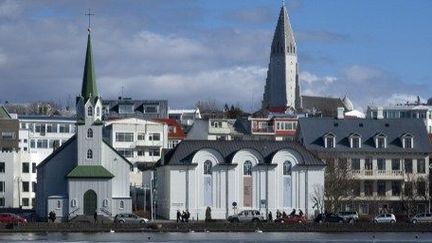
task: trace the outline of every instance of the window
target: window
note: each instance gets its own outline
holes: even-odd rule
[[[29,163],[27,162],[23,162],[22,167],[22,173],[29,173],[30,171],[29,167]]]
[[[220,121],[211,121],[210,125],[212,126],[210,127],[217,128],[221,128],[222,126],[222,122]]]
[[[35,132],[40,133],[45,133],[45,124],[37,124],[36,122],[35,127]]]
[[[360,196],[361,189],[361,185],[360,181],[356,181],[354,185],[353,191],[353,195],[356,196]]]
[[[145,133],[138,133],[137,136],[137,140],[142,141],[146,140],[145,139]]]
[[[137,150],[137,155],[141,157],[141,156],[145,156],[145,150]]]
[[[413,137],[410,135],[404,135],[403,138],[403,147],[406,148],[413,148]]]
[[[400,159],[392,159],[392,170],[395,171],[400,171]]]
[[[32,173],[36,173],[36,168],[37,170],[36,166],[37,168],[36,163],[33,162],[32,165]]]
[[[358,136],[353,136],[352,138],[352,142],[351,147],[354,148],[360,148],[360,137]]]
[[[385,196],[386,194],[386,182],[384,181],[377,181],[377,190],[378,196]]]
[[[47,133],[56,133],[57,131],[57,124],[48,124],[47,123],[46,128]]]
[[[22,188],[23,192],[29,192],[29,182],[27,181],[23,181],[22,184]]]
[[[208,160],[204,162],[204,175],[211,175],[212,173],[212,162]]]
[[[96,107],[96,116],[100,116],[100,107]]]
[[[401,182],[399,181],[392,181],[392,196],[400,196],[401,190]]]
[[[411,182],[406,182],[404,185],[404,195],[407,196],[412,196],[413,194],[413,183]]]
[[[93,138],[93,131],[90,127],[87,131],[87,138]]]
[[[119,204],[119,208],[122,209],[124,209],[124,202],[122,199]]]
[[[373,181],[364,181],[364,188],[365,196],[372,196],[373,194]]]
[[[116,135],[116,142],[133,142],[134,140],[134,134],[132,133],[121,132],[117,132]]]
[[[57,202],[57,208],[60,209],[61,207],[61,201],[59,199]]]
[[[92,159],[93,157],[93,153],[91,149],[88,149],[87,154],[87,159]]]
[[[93,110],[91,106],[90,105],[87,109],[87,116],[92,116],[93,114]]]
[[[46,139],[38,139],[37,142],[37,148],[48,148],[48,140]]]
[[[32,139],[30,142],[30,146],[31,148],[35,148],[35,140]]]
[[[134,105],[124,104],[123,105],[119,105],[119,114],[129,114],[134,113]]]
[[[37,186],[36,182],[32,182],[32,192],[36,192],[36,186]]]
[[[246,161],[244,162],[243,171],[243,175],[247,175],[251,176],[252,174],[252,165],[251,161]]]
[[[128,158],[133,158],[134,156],[134,150],[132,149],[122,148],[120,148],[117,150],[123,157]]]
[[[366,158],[365,161],[364,167],[365,167],[364,169],[369,171],[373,169],[372,159],[370,158]]]
[[[289,161],[285,161],[283,164],[283,175],[291,175],[292,171],[292,163]]]
[[[4,207],[5,205],[5,198],[4,197],[0,197],[0,207]]]
[[[60,133],[68,133],[70,132],[70,128],[68,124],[61,124],[60,123],[59,128]]]
[[[108,206],[108,199],[104,199],[103,202],[102,206],[103,204],[103,207],[107,208]]]
[[[425,196],[426,194],[426,182],[423,180],[418,180],[417,183],[417,194],[420,196]]]
[[[425,164],[425,160],[423,159],[417,159],[417,173],[424,174],[426,171]]]
[[[5,162],[0,162],[0,173],[4,173],[5,171]]]
[[[377,160],[377,164],[378,170],[385,171],[386,169],[386,164],[384,163],[386,163],[385,159],[379,158]]]
[[[160,149],[150,149],[149,152],[149,156],[160,156]]]
[[[145,113],[157,113],[157,106],[146,106],[144,107]]]
[[[149,140],[152,141],[160,141],[160,133],[153,133],[149,135]]]
[[[74,208],[77,206],[77,202],[76,199],[72,199],[71,202],[71,207]]]
[[[335,148],[335,136],[331,134],[330,135],[326,135],[325,138],[325,147],[328,148]]]
[[[386,148],[386,137],[383,135],[379,135],[378,137],[377,135],[376,142],[376,148]]]
[[[360,170],[360,159],[356,158],[352,158],[351,161],[351,169],[354,170]]]
[[[1,135],[2,135],[2,139],[5,140],[11,140],[15,139],[15,133],[13,132],[2,132]]]
[[[5,181],[0,181],[0,192],[5,192]]]
[[[412,173],[413,171],[413,164],[412,159],[405,159],[404,161],[405,173]]]
[[[22,198],[22,206],[26,207],[30,206],[30,203],[29,198]]]

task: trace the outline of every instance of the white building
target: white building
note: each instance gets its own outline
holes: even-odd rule
[[[234,210],[257,209],[266,214],[270,211],[274,214],[278,209],[288,212],[294,209],[301,209],[309,218],[315,214],[314,203],[312,198],[315,187],[324,185],[324,172],[325,164],[297,143],[269,141],[198,141],[184,140],[175,149],[165,155],[157,165],[156,175],[157,193],[157,214],[164,218],[175,219],[177,210],[183,210],[188,209],[192,217],[204,220],[206,207],[211,207],[213,219],[225,219],[229,215],[233,214]],[[233,202],[237,202],[237,209],[233,208]]]
[[[193,109],[173,109],[169,108],[168,112],[169,116],[169,118],[177,120],[183,127],[188,127],[192,126],[195,120],[200,119],[201,119],[201,114],[199,108]]]
[[[42,218],[46,218],[51,211],[55,212],[59,220],[65,220],[84,215],[93,215],[96,211],[100,216],[113,217],[119,213],[130,213],[132,209],[132,202],[130,196],[129,174],[132,164],[107,143],[103,141],[102,134],[103,123],[102,118],[102,103],[97,91],[96,81],[93,66],[90,36],[89,32],[81,95],[77,99],[77,131],[75,135],[37,166],[37,194],[36,213]]]
[[[196,120],[191,128],[187,134],[186,139],[189,140],[241,140],[246,139],[247,136],[250,135],[250,122],[245,119],[238,119],[216,118]]]

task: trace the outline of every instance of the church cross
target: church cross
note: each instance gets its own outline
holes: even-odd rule
[[[88,16],[88,30],[90,33],[91,20],[91,16],[94,16],[95,14],[91,12],[91,10],[89,7],[88,12],[85,13],[86,16]]]

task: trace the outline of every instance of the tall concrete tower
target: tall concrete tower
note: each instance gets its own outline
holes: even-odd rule
[[[262,104],[262,108],[276,108],[280,109],[287,108],[298,110],[302,107],[301,102],[299,81],[298,76],[298,71],[297,48],[293,32],[289,20],[288,14],[284,4],[281,8],[271,47],[270,61],[268,69],[265,87]]]

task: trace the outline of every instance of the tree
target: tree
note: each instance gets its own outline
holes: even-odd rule
[[[319,211],[319,213],[323,213],[324,211],[324,186],[316,184],[314,185],[313,186],[312,201],[314,204],[313,208]]]

